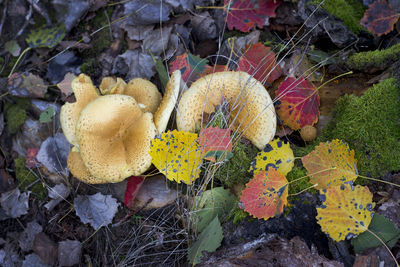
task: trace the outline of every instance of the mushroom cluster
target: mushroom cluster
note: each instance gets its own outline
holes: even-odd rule
[[[139,175],[146,171],[151,165],[151,157],[148,152],[150,148],[150,141],[159,133],[165,131],[171,114],[176,103],[179,92],[181,77],[180,71],[175,71],[167,84],[165,94],[163,98],[154,84],[144,79],[138,78],[133,79],[127,84],[120,78],[105,77],[99,87],[101,92],[94,86],[90,78],[83,73],[72,81],[71,85],[77,102],[64,104],[61,109],[60,118],[62,129],[67,139],[73,146],[68,157],[68,166],[72,174],[84,182],[93,184],[114,182],[118,182],[132,175]]]

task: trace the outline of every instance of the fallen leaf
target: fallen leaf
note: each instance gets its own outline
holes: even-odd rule
[[[49,107],[49,108],[42,112],[40,115],[39,121],[42,123],[47,123],[51,122],[53,117],[54,117],[56,113],[53,107]]]
[[[101,193],[97,193],[93,195],[78,195],[74,200],[74,207],[76,214],[81,220],[84,224],[88,223],[96,230],[102,226],[106,226],[111,223],[115,215],[118,210],[119,204],[111,195],[102,195]]]
[[[43,262],[41,258],[36,254],[34,253],[33,253],[26,255],[25,258],[22,263],[22,267],[49,267],[52,265],[49,265]]]
[[[252,74],[257,80],[264,84],[265,83],[271,84],[277,79],[281,76],[281,71],[280,67],[276,63],[275,53],[270,48],[265,46],[260,42],[251,45],[240,58],[238,64],[239,70]]]
[[[395,227],[394,223],[393,223],[382,215],[375,213],[368,228],[369,231],[366,231],[362,233],[355,238],[351,240],[352,246],[353,244],[354,249],[357,254],[369,248],[377,247],[382,245],[382,242],[369,232],[370,231],[380,238],[388,247],[392,248],[397,242],[400,236],[400,230]]]
[[[26,39],[27,44],[32,48],[41,47],[47,47],[51,48],[58,44],[64,37],[66,32],[66,30],[64,24],[60,24],[62,25],[50,26],[46,25],[41,27],[40,28],[31,30]]]
[[[202,163],[201,151],[197,142],[198,136],[194,133],[173,130],[162,134],[151,141],[150,152],[149,152],[152,157],[152,162],[158,170],[166,176],[169,180],[179,182],[177,183],[183,182],[189,185],[191,185],[193,181],[199,177],[201,163]]]
[[[20,235],[18,239],[18,241],[19,245],[22,250],[22,251],[27,252],[31,250],[33,245],[34,239],[36,234],[42,232],[43,228],[43,227],[35,221],[33,221],[26,224],[28,225]]]
[[[195,225],[199,233],[203,231],[211,222],[217,216],[221,221],[225,221],[226,218],[235,205],[235,198],[233,194],[229,190],[222,187],[216,187],[209,190],[207,190],[200,196],[196,196],[196,206],[195,219],[196,217]]]
[[[227,15],[226,21],[229,30],[233,30],[235,28],[243,32],[248,32],[256,27],[263,28],[265,21],[266,17],[276,17],[275,10],[280,4],[279,0],[238,0],[224,0],[224,10]]]
[[[7,215],[13,218],[17,218],[23,215],[28,213],[29,205],[29,198],[30,192],[25,192],[21,194],[20,189],[16,188],[12,190],[1,194],[1,198],[0,200],[1,206]]]
[[[394,24],[399,20],[400,14],[393,10],[391,6],[387,2],[386,0],[379,0],[372,2],[369,7],[364,14],[363,18],[361,19],[360,24],[366,28],[375,35],[380,36],[388,33],[392,31]]]
[[[278,115],[285,125],[287,125],[294,130],[298,130],[307,125],[313,125],[318,121],[319,113],[319,96],[318,92],[312,83],[302,77],[298,78],[289,77],[281,83],[276,93],[276,97],[275,108]]]
[[[25,158],[25,166],[28,168],[33,168],[38,166],[41,164],[37,161],[36,157],[39,151],[39,148],[27,148],[27,154]]]
[[[184,53],[184,54],[177,56],[174,60],[169,63],[170,68],[169,69],[169,73],[171,74],[176,70],[180,70],[181,72],[183,82],[184,81],[188,84],[196,80],[204,70],[206,65],[209,61],[205,59],[202,59],[190,53]]]
[[[317,210],[317,219],[323,231],[336,242],[343,240],[352,238],[367,230],[372,218],[375,204],[372,200],[372,194],[366,186],[355,186],[348,184],[342,184],[342,185],[320,190],[320,197],[322,200],[321,206]]]
[[[318,189],[325,189],[333,186],[337,186],[346,183],[353,182],[358,176],[358,172],[356,164],[357,162],[354,156],[354,150],[350,150],[349,146],[341,140],[337,139],[323,143],[320,143],[312,152],[302,158],[302,163],[306,170],[312,184],[319,184],[315,187]]]
[[[51,187],[48,189],[49,193],[49,197],[53,200],[51,200],[46,204],[44,205],[48,211],[50,211],[62,201],[66,199],[69,196],[70,192],[70,188],[66,186],[62,183],[60,183],[51,188]]]
[[[10,174],[5,171],[5,169],[0,169],[0,193],[3,193],[8,191],[14,188],[14,179]]]
[[[78,265],[81,261],[82,246],[81,242],[80,242],[76,240],[66,240],[58,243],[58,260],[59,266],[69,266]]]
[[[47,91],[47,85],[45,85],[43,79],[38,76],[28,72],[29,73],[16,73],[12,74],[9,78],[7,87],[10,94],[18,97],[33,98],[43,98]]]
[[[32,248],[33,251],[39,256],[43,263],[48,264],[52,266],[56,262],[57,256],[57,244],[47,236],[44,232],[39,232],[41,233],[36,234],[34,240]]]
[[[220,245],[223,238],[223,234],[221,225],[217,215],[207,226],[201,233],[198,238],[188,249],[188,258],[191,264],[195,265],[199,263],[203,256],[203,251],[212,252],[216,250]]]
[[[288,182],[285,176],[273,168],[269,168],[268,171],[261,171],[255,174],[255,176],[246,184],[246,188],[242,192],[240,199],[239,206],[254,217],[257,218],[267,220],[282,213],[284,208],[288,203],[287,199],[288,195]]]
[[[140,176],[133,176],[129,177],[124,197],[124,203],[128,208],[132,209],[133,207],[132,205],[135,198],[138,193],[140,188],[144,181],[144,177]]]
[[[231,152],[232,150],[231,130],[229,129],[221,129],[217,127],[210,127],[206,128],[201,128],[199,136],[199,144],[203,155],[205,155],[204,159],[210,160],[212,162],[216,162],[217,160],[214,153],[214,156],[207,156],[209,152],[214,152],[219,151],[224,152]]]
[[[126,79],[129,80],[137,77],[144,78],[150,80],[155,73],[154,66],[155,68],[155,63],[150,55],[139,50],[138,48],[134,50],[128,50],[124,53],[116,57],[113,63],[112,74],[119,76],[126,75]],[[158,58],[156,56],[156,61]]]
[[[289,143],[282,142],[278,137],[267,144],[263,150],[257,154],[256,158],[252,160],[251,165],[249,169],[250,174],[253,176],[260,171],[268,171],[268,168],[271,167],[280,172],[281,174],[286,175],[291,171],[294,165],[294,155]]]
[[[72,80],[77,77],[74,73],[69,72],[65,74],[64,78],[61,82],[57,83],[57,86],[60,90],[62,94],[63,99],[65,99],[69,96],[73,94],[73,91],[71,85]]]
[[[67,160],[71,145],[70,144],[62,133],[57,133],[53,136],[49,137],[42,143],[40,148],[36,157],[38,161],[42,164],[52,173],[60,173],[65,175],[69,175],[68,174]]]
[[[4,46],[5,51],[9,52],[12,56],[16,57],[20,55],[21,49],[21,48],[16,40],[10,40],[5,43]]]

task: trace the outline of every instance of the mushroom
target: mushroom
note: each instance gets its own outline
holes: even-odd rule
[[[143,112],[149,112],[154,114],[160,104],[162,97],[156,86],[151,82],[147,80],[140,78],[135,78],[130,80],[125,89],[123,94],[131,96],[141,105]]]
[[[125,95],[107,95],[99,97],[95,100],[89,103],[82,111],[76,126],[76,135],[79,142],[80,154],[85,165],[90,173],[96,178],[105,179],[109,182],[118,182],[132,175],[139,175],[146,171],[151,164],[151,157],[148,152],[150,148],[150,142],[157,133],[156,128],[153,122],[153,115],[150,113],[143,113],[139,106],[133,97]]]
[[[219,72],[207,75],[194,82],[188,90],[184,92],[179,102],[177,110],[177,129],[185,131],[193,132],[202,124],[203,113],[212,113],[217,105],[221,105],[224,99],[228,102],[230,111],[230,123],[233,129],[241,133],[255,145],[258,149],[262,149],[267,143],[273,139],[276,129],[276,115],[273,103],[268,93],[262,84],[245,72]]]
[[[60,123],[65,136],[68,141],[75,146],[79,145],[75,135],[75,127],[79,117],[81,111],[88,103],[97,98],[99,94],[97,90],[93,84],[90,78],[84,74],[80,74],[79,76],[73,79],[71,83],[71,87],[75,95],[76,102],[72,103],[66,103],[61,107],[60,116]]]
[[[102,80],[100,85],[99,88],[102,95],[111,94],[123,94],[125,89],[127,85],[124,80],[120,78],[108,77],[104,77]]]

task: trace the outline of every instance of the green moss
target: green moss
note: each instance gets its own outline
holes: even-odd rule
[[[346,60],[346,64],[350,69],[357,70],[382,70],[390,66],[391,64],[400,59],[400,43],[399,43],[389,48],[382,50],[377,50],[357,53],[349,57],[347,61]]]
[[[218,169],[214,177],[231,189],[234,184],[244,184],[248,182],[251,177],[248,172],[249,167],[252,160],[256,155],[258,153],[258,149],[251,145],[246,145],[240,142],[238,142],[232,150],[233,156],[231,159]]]
[[[357,0],[324,0],[322,6],[324,9],[334,16],[342,20],[343,22],[353,33],[358,34],[360,31],[365,30],[360,24],[360,21],[364,14],[365,8],[361,2]],[[319,5],[323,0],[314,0],[309,4]]]
[[[23,124],[25,121],[27,116],[26,114],[26,110],[17,105],[12,105],[12,104],[7,107],[7,105],[5,111],[5,116],[7,123],[7,127],[10,134],[15,134]]]
[[[97,61],[93,58],[89,58],[86,62],[81,65],[80,69],[82,73],[84,73],[89,76],[92,77],[96,74],[98,66],[96,65],[98,65]]]
[[[39,182],[35,182],[38,180],[37,179],[33,173],[25,166],[25,159],[21,156],[17,157],[19,158],[14,159],[14,163],[16,178],[18,179],[19,183],[19,188],[24,191],[28,190],[35,194],[37,198],[42,199],[46,196],[46,191],[42,184]]]
[[[325,140],[340,139],[346,141],[355,152],[358,169],[361,175],[376,177],[384,176],[387,172],[400,170],[400,88],[395,79],[391,78],[383,81],[367,90],[363,96],[359,97],[352,95],[347,95],[339,99],[333,114],[333,118],[323,129],[321,139]]]
[[[309,179],[307,176],[307,172],[305,168],[301,166],[301,164],[297,165],[297,163],[292,170],[288,173],[286,177],[289,182],[290,182],[297,179],[299,179],[297,182],[290,183],[289,188],[289,195],[298,193],[306,189],[311,187],[312,185],[313,184],[309,183]],[[311,189],[307,191],[311,191],[316,189]],[[302,180],[298,178],[303,178]]]
[[[246,218],[250,219],[248,220],[253,220],[253,219],[249,213],[238,207],[238,205],[235,205],[235,208],[233,208],[227,218],[228,219],[233,219],[233,223],[235,224],[241,221]]]

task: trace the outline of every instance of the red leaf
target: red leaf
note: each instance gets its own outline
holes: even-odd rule
[[[242,193],[239,204],[243,209],[256,218],[262,218],[266,220],[282,213],[284,206],[288,204],[287,198],[288,196],[288,182],[284,176],[273,168],[269,168],[267,172],[263,171],[257,172],[253,179],[248,183]]]
[[[133,206],[133,201],[138,193],[140,188],[143,183],[144,179],[144,177],[140,176],[131,176],[128,181],[126,190],[124,200],[125,205],[129,208],[132,208]]]
[[[36,167],[41,164],[37,161],[36,156],[39,150],[39,148],[28,148],[27,151],[27,155],[25,160],[25,164],[27,168],[32,168]]]
[[[256,27],[263,28],[266,17],[276,17],[275,10],[280,4],[280,0],[259,0],[254,4],[255,0],[224,0],[224,8],[227,15],[227,25],[229,30],[232,30],[234,28],[243,32],[248,32]]]
[[[254,78],[258,80],[262,83],[268,82],[270,85],[275,80],[281,76],[281,72],[280,68],[276,63],[275,54],[270,47],[264,46],[261,42],[253,44],[242,56],[239,61],[238,65],[240,70],[248,73],[254,75]]]
[[[206,76],[206,75],[219,72],[229,71],[229,69],[227,65],[221,65],[217,64],[213,66],[207,65],[206,65],[204,70],[203,71],[200,75],[200,77]]]
[[[214,151],[225,151],[232,152],[232,143],[230,135],[232,130],[228,129],[221,129],[217,127],[210,127],[205,129],[201,129],[199,137],[199,144],[202,150],[202,154],[205,155],[209,152]],[[206,157],[205,159],[209,160],[213,162],[217,162],[216,161],[215,157]]]
[[[393,30],[393,25],[396,23],[400,16],[400,14],[396,13],[391,7],[385,0],[377,0],[371,4],[366,12],[365,12],[363,17],[360,22],[362,26],[363,26],[373,33],[379,36],[389,33]]]
[[[313,125],[318,121],[319,113],[319,96],[318,92],[312,83],[302,77],[297,79],[290,77],[281,83],[276,93],[276,99],[277,99],[275,108],[280,118],[284,124],[295,130],[300,129],[307,125]]]
[[[171,66],[169,71],[171,75],[175,70],[179,70],[181,71],[182,79],[187,83],[189,83],[196,80],[202,72],[203,72],[208,61],[206,59],[202,59],[189,53],[185,53],[183,54],[175,57],[177,58],[168,64]]]

